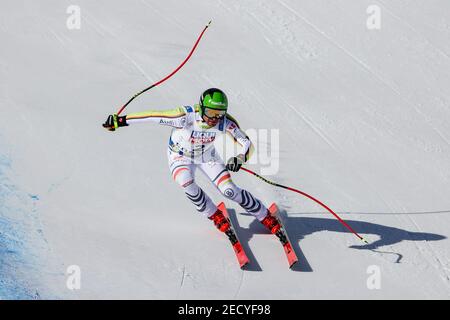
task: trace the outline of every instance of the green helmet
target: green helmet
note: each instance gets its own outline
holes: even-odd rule
[[[228,103],[227,98],[225,94],[222,90],[215,88],[210,88],[203,92],[201,96],[200,97],[199,106],[200,104],[200,116],[203,116],[205,107],[206,108],[218,110],[227,111],[228,105]]]

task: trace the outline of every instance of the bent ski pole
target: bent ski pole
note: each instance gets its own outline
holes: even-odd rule
[[[190,58],[195,50],[203,35],[207,29],[210,25],[212,21],[209,21],[197,39],[193,47],[187,57],[174,71],[164,78],[141,91],[137,93],[132,97],[128,100],[128,102],[123,105],[117,113],[117,115],[120,115],[121,113],[126,107],[129,104],[137,97],[143,93],[157,86],[165,81],[174,75],[177,71],[181,69],[184,65]]]
[[[367,244],[369,244],[369,242],[355,231],[355,230],[342,219],[331,209],[326,205],[317,199],[306,193],[296,189],[276,183],[269,180],[246,168],[242,167],[241,168],[241,169],[257,177],[265,182],[269,184],[289,190],[300,194],[312,200],[320,205],[337,218],[339,222],[345,226],[348,230],[354,234],[361,240]]]

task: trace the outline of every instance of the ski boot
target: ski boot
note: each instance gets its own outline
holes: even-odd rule
[[[273,216],[272,216],[269,211],[266,216],[261,222],[271,233],[277,236],[284,246],[288,241],[288,240],[286,236],[278,219]]]
[[[277,219],[274,217],[268,212],[266,216],[261,222],[272,234],[277,234],[277,233],[281,228],[281,226]]]
[[[212,220],[217,228],[222,232],[226,233],[230,228],[230,224],[228,220],[219,209],[211,216],[207,218],[211,220]]]

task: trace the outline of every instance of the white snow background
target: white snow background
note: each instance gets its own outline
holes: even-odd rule
[[[240,299],[431,298],[448,299],[450,295],[449,247],[450,209],[450,2],[446,0],[325,0],[133,1],[1,0],[0,13],[0,299],[105,299],[109,298],[168,299]],[[186,57],[200,31],[210,19],[214,20],[190,61],[171,79],[136,99],[124,113],[196,104],[201,91],[209,87],[220,87],[228,94],[231,113],[244,129],[279,129],[279,161],[279,172],[267,178],[303,190],[325,202],[372,243],[364,245],[321,207],[302,196],[268,185],[242,171],[233,175],[235,182],[269,204],[276,201],[287,216],[287,228],[300,259],[298,266],[290,271],[280,244],[236,204],[226,202],[239,224],[238,231],[252,261],[248,271],[241,271],[227,239],[213,228],[212,223],[197,213],[171,178],[167,165],[166,148],[170,128],[149,124],[136,125],[108,133],[100,124],[135,93],[166,76]],[[67,289],[67,268],[73,264],[81,268],[81,290]],[[369,5],[378,5],[381,11],[381,29],[369,30],[366,25]],[[81,8],[81,29],[69,30],[66,24],[70,4]],[[371,265],[380,270],[380,289],[367,288]],[[223,199],[201,174],[197,180],[216,202]],[[261,165],[248,166],[260,173]]]

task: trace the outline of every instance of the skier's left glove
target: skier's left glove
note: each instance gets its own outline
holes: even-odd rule
[[[244,155],[241,154],[236,157],[233,157],[228,160],[226,167],[227,170],[234,172],[238,172],[243,164],[244,162]]]
[[[130,125],[126,123],[126,116],[119,116],[116,114],[112,114],[114,115],[109,115],[107,119],[103,125],[103,127],[110,131],[114,131],[119,127],[126,126]]]

